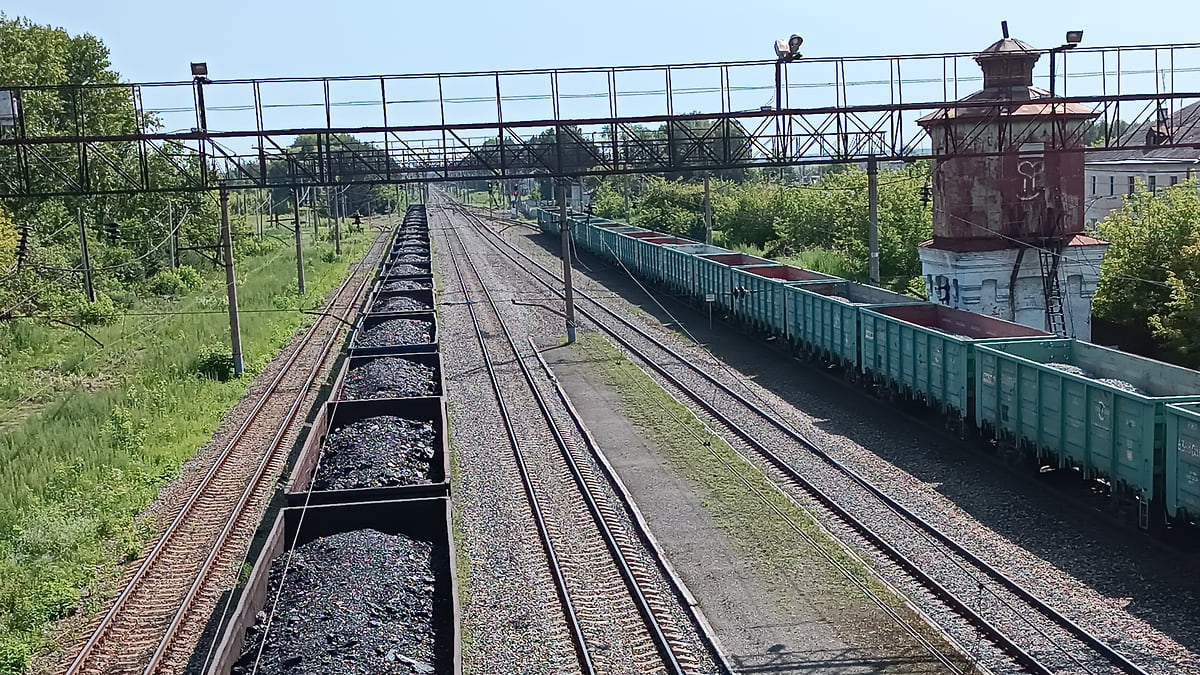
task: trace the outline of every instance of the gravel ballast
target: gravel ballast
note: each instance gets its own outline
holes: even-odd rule
[[[964,445],[896,416],[857,393],[836,385],[809,368],[782,366],[779,354],[719,326],[709,331],[705,317],[667,301],[675,317],[665,317],[650,302],[642,305],[646,313],[628,314],[693,361],[723,372],[714,354],[733,368],[723,380],[768,402],[776,414],[917,513],[931,521],[986,560],[1131,657],[1151,673],[1200,672],[1200,631],[1196,622],[1194,580],[1176,572],[1178,564],[1136,535],[1131,537],[1103,522],[1095,522],[1077,507],[1032,486],[1028,477],[997,470],[994,464],[964,451]],[[593,276],[605,279],[609,290],[640,300],[645,293],[618,273],[593,264],[591,273],[580,273],[575,284],[594,286]],[[701,351],[658,324],[679,320],[715,353]],[[827,474],[829,470],[808,457],[788,452],[790,463],[807,476]],[[919,592],[880,562],[884,575],[924,607]],[[769,445],[785,447],[791,443],[774,431],[762,432]],[[520,245],[542,257],[538,234]],[[671,368],[690,384],[700,381],[681,367]],[[898,529],[894,536],[902,542],[911,537],[911,530]],[[944,618],[940,611],[930,610],[936,622]],[[524,232],[507,235],[514,240],[525,239]],[[826,523],[837,534],[846,529]],[[629,307],[625,302],[611,301],[614,306]],[[546,255],[548,265],[558,262]]]
[[[476,339],[459,339],[442,346],[460,479],[454,487],[463,530],[461,543],[471,563],[469,596],[464,606],[464,631],[473,637],[464,647],[464,673],[492,673],[496,663],[506,663],[506,672],[539,674],[579,672],[553,581],[545,571],[548,563],[528,564],[529,556],[544,557],[521,486],[521,478],[511,452],[496,452],[495,439],[504,435]],[[611,570],[603,540],[596,533],[587,511],[571,499],[576,489],[535,405],[531,401],[514,362],[498,362],[500,387],[509,398],[516,432],[533,479],[544,491],[538,499],[543,515],[550,521],[551,537],[566,571],[568,585],[582,611],[579,625],[595,651],[599,672],[661,672],[635,607],[619,588],[618,574]],[[453,265],[444,257],[438,258],[445,304],[438,321],[454,334],[472,336],[474,329],[466,307],[455,300],[474,300],[476,291],[464,299]],[[546,322],[529,309],[505,307],[503,312],[520,343],[525,335],[538,336]],[[486,265],[480,270],[493,293],[506,294],[524,286],[505,269]],[[661,599],[672,597],[651,560],[643,560],[648,577],[638,576],[648,594]],[[699,659],[687,672],[708,673],[715,669],[697,642],[690,643],[680,659]],[[464,245],[480,260],[490,256],[467,231]],[[495,319],[484,310],[481,314],[485,332],[499,333]],[[616,525],[619,538],[634,527],[625,521]],[[446,237],[445,215],[439,214],[438,236]],[[538,385],[550,401],[556,400],[546,381]],[[580,468],[586,474],[598,470],[588,458]],[[464,270],[470,288],[476,286],[470,271]],[[572,438],[573,447],[584,447],[582,437]],[[689,630],[669,623],[669,629]]]
[[[395,416],[378,416],[365,419],[336,429],[328,434],[324,452],[311,488],[315,491],[410,485],[429,482],[432,463],[435,452],[436,430],[431,422],[411,420]]]
[[[1096,377],[1084,369],[1072,364],[1051,362],[1045,364],[1046,366],[1059,371],[1078,376],[1094,380],[1100,383],[1114,387],[1130,393],[1144,395],[1147,393],[1126,381],[1113,378],[1102,378]]]
[[[433,324],[427,321],[416,319],[391,319],[365,330],[360,333],[356,346],[363,347],[379,347],[424,344],[433,342]]]
[[[433,367],[396,357],[383,357],[369,362],[348,372],[340,392],[340,399],[404,398],[435,395],[437,390],[436,372]]]
[[[365,528],[320,538],[295,548],[284,580],[283,574],[288,553],[272,562],[268,585],[269,602],[279,597],[268,629],[269,607],[258,613],[255,624],[246,632],[241,658],[230,671],[235,675],[250,674],[258,661],[258,673],[373,673],[426,674],[449,672],[450,660],[446,639],[439,640],[433,618],[436,607],[448,604],[449,598],[437,589],[435,570],[445,565],[446,552],[428,542]]]
[[[374,303],[371,311],[374,313],[396,313],[416,311],[428,311],[432,309],[430,305],[415,298],[404,296],[398,296],[379,300]]]

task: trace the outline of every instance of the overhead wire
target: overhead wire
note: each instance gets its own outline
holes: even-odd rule
[[[85,355],[77,362],[81,365],[112,348],[162,325],[172,316],[188,314],[183,312],[174,313],[145,313],[154,316],[157,320],[148,321],[132,333],[122,335],[117,339],[106,344]],[[52,383],[38,390],[0,411],[0,417],[7,417],[9,413],[31,402],[39,396],[53,388]],[[285,249],[281,249],[268,257],[262,264],[246,273],[247,277],[257,274],[275,262],[277,258],[285,253]],[[219,310],[210,313],[227,314],[227,310]],[[131,353],[132,349],[118,353],[122,355]],[[139,313],[129,313],[129,316],[137,316]],[[284,311],[298,311],[296,310],[280,310]],[[29,317],[35,319],[39,317]]]

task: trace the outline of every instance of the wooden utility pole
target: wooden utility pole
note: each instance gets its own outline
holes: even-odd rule
[[[77,216],[80,236],[81,250],[81,258],[86,292],[90,302],[95,303],[97,299],[92,277],[85,224],[82,207],[77,210]]]
[[[565,317],[567,337],[567,343],[572,345],[576,340],[576,334],[571,262],[570,243],[570,230],[568,218],[567,195],[567,185],[563,184],[559,189],[560,223],[564,284],[565,290]]]
[[[223,181],[219,186],[221,221],[221,234],[228,299],[228,304],[231,338],[231,349],[235,376],[239,377],[244,374],[244,367],[240,331],[240,319],[239,315],[231,229],[229,219],[229,197],[226,185]]]
[[[296,252],[298,291],[300,295],[306,294],[306,288],[302,244],[302,237],[300,215],[301,198],[299,189],[293,189],[293,198],[295,210],[294,215],[294,232]]]
[[[875,155],[869,155],[867,162],[869,214],[869,275],[871,283],[878,285],[880,281],[879,226],[878,221],[878,169]]]

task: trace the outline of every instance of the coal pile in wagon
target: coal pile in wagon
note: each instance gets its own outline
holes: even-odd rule
[[[385,347],[390,346],[427,344],[433,342],[433,326],[430,322],[417,319],[390,319],[363,331],[358,339],[357,346],[362,347]]]
[[[402,255],[393,256],[390,262],[394,264],[397,263],[405,263],[416,264],[429,263],[430,259],[428,255],[417,253],[407,253]]]
[[[409,276],[426,275],[430,273],[428,271],[409,264],[397,264],[387,270],[387,274],[398,276]]]
[[[403,398],[437,395],[436,371],[434,367],[397,357],[381,357],[347,372],[340,394],[341,399]]]
[[[353,489],[410,485],[430,482],[430,473],[435,452],[436,431],[430,421],[411,420],[396,416],[383,415],[364,419],[333,430],[328,434],[325,448],[311,487],[312,491]]]
[[[402,279],[389,282],[384,285],[382,290],[389,292],[415,290],[422,290],[432,288],[431,282],[416,280]]]
[[[255,624],[246,632],[239,661],[230,670],[235,675],[248,675],[256,670],[260,673],[330,674],[337,673],[445,673],[451,669],[447,636],[439,637],[433,616],[446,614],[450,598],[439,588],[434,570],[445,567],[447,552],[430,543],[402,535],[390,535],[369,528],[317,538],[274,560],[270,569],[267,598],[279,601],[258,613]]]
[[[416,311],[427,311],[433,309],[429,304],[418,299],[405,296],[398,296],[382,299],[374,303],[372,307],[372,312],[379,313],[394,313]]]

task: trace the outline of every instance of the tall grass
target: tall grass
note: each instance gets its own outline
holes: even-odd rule
[[[801,251],[792,255],[782,256],[773,258],[783,264],[832,275],[842,278],[858,281],[864,281],[866,277],[865,271],[859,268],[849,255],[842,252],[819,248],[815,248]],[[751,244],[738,244],[731,247],[735,250],[758,257],[769,257],[764,247]]]
[[[177,476],[183,463],[210,439],[226,412],[245,394],[251,380],[310,318],[294,310],[319,305],[323,295],[339,283],[349,263],[361,257],[373,233],[345,234],[343,257],[335,258],[330,243],[308,239],[306,250],[307,297],[296,297],[295,264],[291,248],[277,241],[270,251],[238,261],[239,299],[247,378],[223,382],[197,376],[196,359],[207,350],[228,350],[229,328],[225,309],[223,276],[217,269],[207,271],[208,285],[180,300],[145,299],[118,323],[92,331],[104,349],[76,333],[21,322],[4,325],[0,345],[0,486],[0,674],[23,672],[31,655],[53,647],[47,636],[52,622],[103,599],[97,592],[120,564],[135,557],[153,532],[154,524],[135,520],[166,482]],[[91,601],[80,601],[83,588]]]
[[[790,265],[847,279],[858,281],[865,281],[865,275],[856,263],[845,253],[824,249],[809,249],[790,256],[779,257],[779,262]]]

